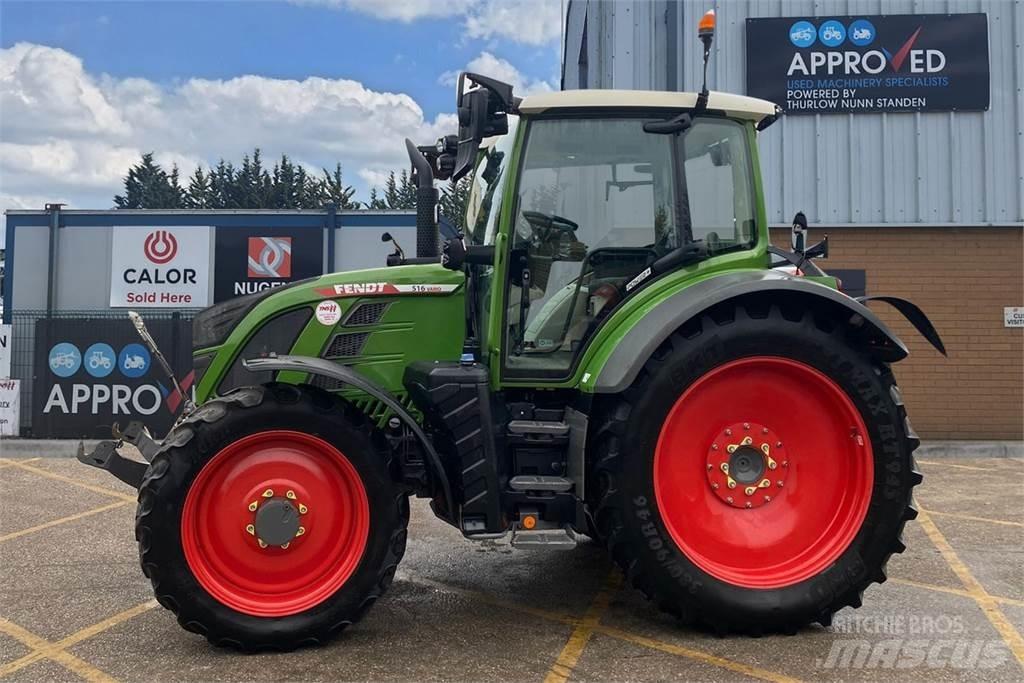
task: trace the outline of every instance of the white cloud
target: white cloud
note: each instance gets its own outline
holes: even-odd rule
[[[120,79],[89,73],[77,57],[61,49],[22,43],[0,52],[0,209],[24,206],[41,207],[42,201],[68,201],[77,208],[108,208],[128,168],[145,151],[154,151],[160,164],[178,163],[184,177],[198,164],[208,166],[221,157],[235,161],[258,145],[270,164],[283,153],[309,169],[330,168],[339,160],[350,182],[376,182],[382,172],[407,166],[403,137],[425,143],[456,130],[455,116],[446,113],[428,121],[419,105],[407,94],[372,91],[355,80],[314,78],[297,81],[249,75],[225,80],[192,79],[167,87],[139,78]]]
[[[407,23],[422,19],[433,19],[449,17],[461,17],[467,37],[485,39],[499,38],[531,45],[544,45],[558,40],[561,33],[561,0],[291,0],[297,4],[320,5],[355,11],[384,20],[399,20]]]
[[[486,39],[500,38],[531,45],[544,45],[558,40],[561,34],[561,9],[559,0],[500,0],[480,3],[475,10],[466,16],[465,27],[469,37]]]
[[[547,92],[557,89],[554,84],[540,79],[532,80],[523,74],[511,63],[488,52],[484,51],[466,65],[465,70],[494,78],[513,86],[514,93],[519,96],[540,92]],[[457,82],[459,71],[450,71],[442,73],[438,80],[439,84],[454,87]]]

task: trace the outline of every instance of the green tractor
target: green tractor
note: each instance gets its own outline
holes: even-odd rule
[[[473,541],[506,537],[515,548],[570,549],[584,536],[604,544],[629,581],[661,609],[720,633],[791,632],[859,602],[867,585],[884,581],[887,558],[903,550],[901,529],[915,514],[910,495],[921,479],[911,453],[918,444],[889,365],[907,356],[907,348],[864,303],[849,297],[812,260],[825,245],[789,252],[770,246],[756,138],[780,113],[773,103],[719,92],[564,91],[517,98],[508,84],[466,72],[457,91],[458,133],[423,148],[406,141],[418,190],[416,257],[396,245],[386,267],[327,275],[228,301],[200,312],[193,324],[195,399],[161,442],[137,422],[81,459],[139,488],[136,531],[142,567],[160,601],[187,630],[244,650],[286,649],[327,640],[360,618],[388,587],[405,550],[410,496],[427,498],[434,513]],[[473,175],[465,234],[438,235],[436,180]],[[886,297],[940,350],[941,342],[925,316],[909,302]],[[148,463],[123,458],[117,450],[125,440],[136,445]]]

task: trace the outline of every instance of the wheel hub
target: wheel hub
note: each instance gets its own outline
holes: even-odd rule
[[[768,504],[782,493],[788,473],[788,462],[782,454],[783,443],[773,431],[764,425],[753,422],[740,422],[729,426],[717,434],[708,451],[706,465],[708,483],[715,495],[726,504],[735,508],[752,509]]]
[[[246,532],[255,537],[260,549],[272,546],[287,550],[294,539],[305,534],[306,530],[302,523],[302,516],[308,512],[307,506],[299,502],[293,490],[288,489],[284,497],[275,496],[273,489],[267,487],[260,498],[247,504],[247,510],[254,513],[253,522],[246,525]]]

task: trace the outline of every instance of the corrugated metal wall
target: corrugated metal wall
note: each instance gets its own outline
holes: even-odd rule
[[[716,9],[718,30],[709,69],[709,88],[745,93],[745,18],[754,17],[817,16],[984,12],[989,17],[991,104],[988,112],[808,115],[785,117],[761,135],[761,157],[770,222],[786,224],[797,210],[804,210],[813,223],[873,225],[1004,225],[1024,222],[1024,7],[1020,0],[689,0],[670,2],[572,0],[569,4],[563,75],[564,88],[584,87],[698,90],[701,77],[700,44],[696,37],[697,20],[709,7]],[[584,24],[588,29],[585,67],[578,64]]]

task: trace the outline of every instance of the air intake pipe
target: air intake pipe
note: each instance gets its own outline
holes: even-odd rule
[[[438,191],[433,184],[433,176],[431,165],[413,142],[406,138],[407,151],[412,165],[413,179],[417,186],[416,203],[416,232],[417,236],[416,253],[417,257],[437,257],[439,253],[439,238],[437,220]]]

